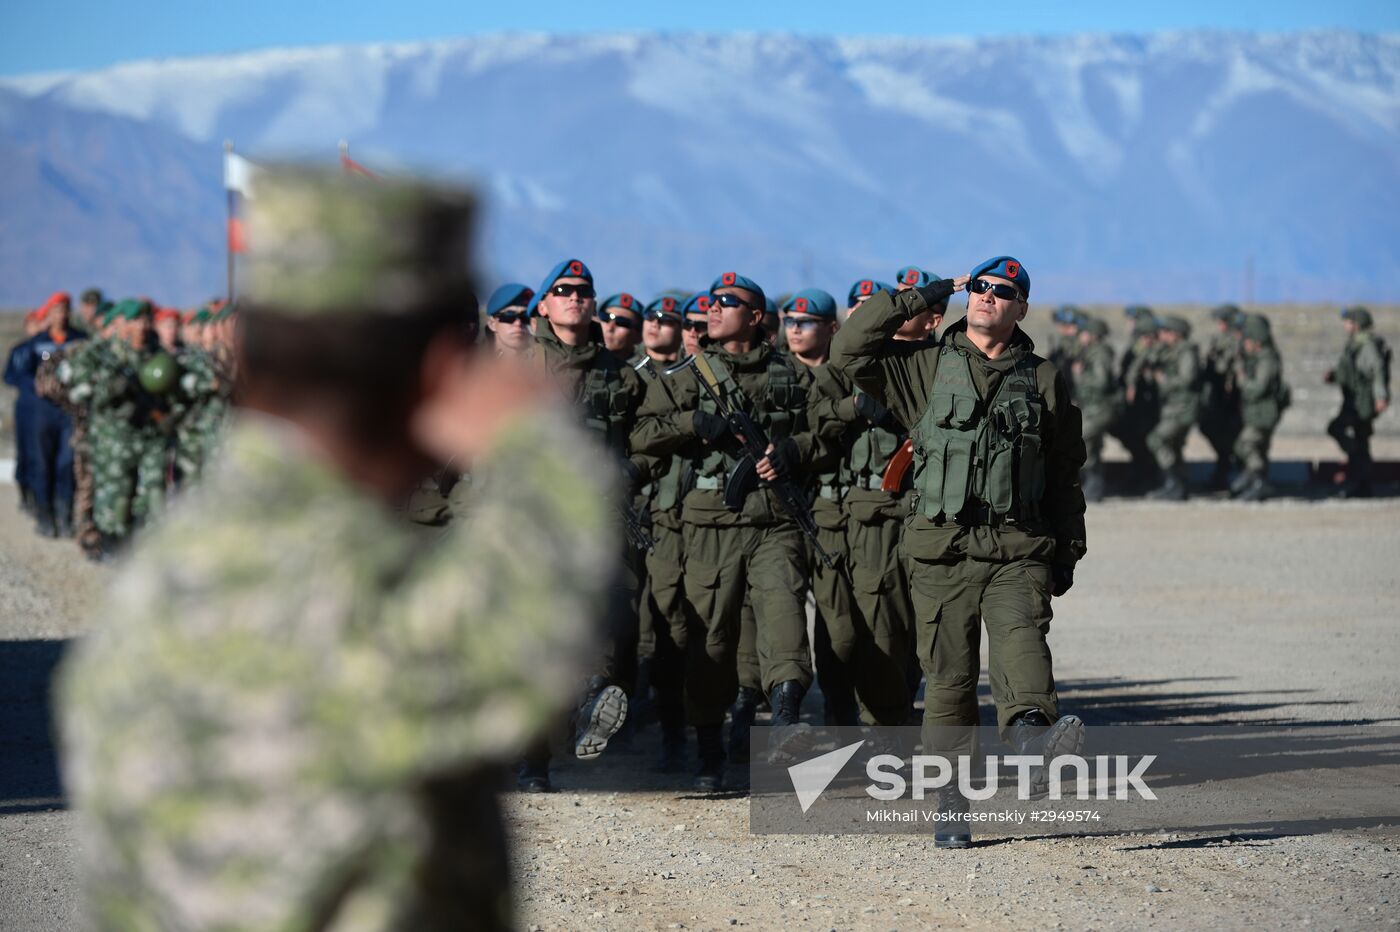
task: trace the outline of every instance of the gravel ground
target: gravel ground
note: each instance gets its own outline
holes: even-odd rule
[[[544,928],[716,928],[729,926],[886,929],[933,924],[977,928],[1243,927],[1396,928],[1400,920],[1400,833],[1372,819],[1353,819],[1346,830],[1280,830],[1258,825],[1201,833],[1003,838],[988,830],[968,852],[935,851],[927,840],[905,836],[757,836],[749,834],[746,797],[694,798],[685,780],[649,772],[657,747],[653,729],[592,765],[562,764],[552,796],[506,797],[514,831],[522,924]],[[1111,502],[1090,512],[1090,551],[1071,594],[1057,603],[1052,639],[1063,704],[1090,722],[1400,723],[1400,641],[1394,629],[1400,606],[1394,556],[1400,549],[1400,502],[1338,503],[1283,501],[1257,507],[1197,501],[1182,506]],[[92,624],[106,570],[81,562],[71,544],[36,540],[6,501],[0,534],[0,927],[19,929],[68,929],[77,915],[71,818],[62,806],[47,728],[46,686],[62,640]]]

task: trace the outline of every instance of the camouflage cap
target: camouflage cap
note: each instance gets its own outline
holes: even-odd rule
[[[254,198],[247,202],[246,230],[248,246],[243,263],[244,281],[241,298],[249,308],[281,316],[364,315],[406,316],[445,306],[460,307],[474,300],[469,252],[476,200],[466,191],[435,187],[416,181],[352,177],[337,169],[273,165],[258,174]]]

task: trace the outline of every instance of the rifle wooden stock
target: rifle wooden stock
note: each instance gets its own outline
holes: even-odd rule
[[[913,481],[910,472],[913,463],[912,440],[906,439],[891,458],[882,476],[881,491],[896,493],[907,490]]]

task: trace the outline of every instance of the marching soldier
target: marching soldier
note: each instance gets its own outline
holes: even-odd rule
[[[1082,431],[1086,453],[1085,463],[1081,476],[1082,491],[1086,502],[1101,502],[1105,493],[1105,480],[1102,461],[1102,450],[1106,433],[1123,412],[1122,395],[1115,367],[1113,350],[1108,341],[1109,328],[1106,322],[1099,318],[1084,316],[1079,323],[1079,348],[1071,364],[1077,403],[1082,411]]]
[[[1242,428],[1240,392],[1234,380],[1242,352],[1240,326],[1243,315],[1237,306],[1227,304],[1213,309],[1210,314],[1216,328],[1208,343],[1202,367],[1202,400],[1198,427],[1212,447],[1216,460],[1210,483],[1212,489],[1218,490],[1228,488],[1236,442]]]
[[[832,364],[886,408],[914,439],[914,510],[903,537],[918,628],[918,651],[927,677],[923,744],[926,753],[971,754],[977,708],[980,626],[985,621],[990,641],[990,678],[1001,733],[1021,753],[1076,753],[1082,741],[1082,724],[1072,716],[1059,717],[1047,640],[1052,596],[1063,595],[1073,585],[1074,567],[1085,551],[1084,504],[1078,479],[1084,459],[1079,413],[1053,365],[1037,355],[1018,323],[1026,314],[1030,277],[1019,261],[1002,255],[977,266],[969,276],[894,295],[878,294],[849,318],[834,343]],[[965,287],[969,290],[968,316],[947,328],[938,344],[901,346],[889,339],[905,322]],[[954,821],[934,836],[938,846],[970,845],[968,822],[956,820],[968,802],[951,792],[939,801]],[[990,465],[984,471],[970,468],[974,458]]]
[[[1160,412],[1160,400],[1155,382],[1147,376],[1151,366],[1158,330],[1155,319],[1149,309],[1139,306],[1129,306],[1124,313],[1133,321],[1130,342],[1120,361],[1120,378],[1125,404],[1123,412],[1109,432],[1120,441],[1131,457],[1132,491],[1138,492],[1157,487],[1160,481],[1159,470],[1146,439],[1156,425]]]
[[[1390,348],[1373,330],[1373,317],[1365,307],[1352,307],[1343,310],[1340,315],[1348,338],[1337,366],[1326,374],[1325,380],[1341,389],[1343,398],[1340,413],[1328,424],[1328,432],[1347,456],[1346,481],[1342,491],[1343,497],[1369,497],[1372,493],[1370,442],[1374,421],[1388,408],[1390,397]]]
[[[1156,342],[1146,364],[1146,377],[1154,381],[1158,403],[1157,421],[1145,440],[1163,477],[1162,485],[1150,493],[1150,497],[1170,501],[1183,501],[1187,496],[1186,473],[1183,452],[1187,436],[1197,420],[1200,395],[1198,354],[1195,345],[1190,342],[1190,325],[1185,319],[1173,316],[1158,320]]]
[[[724,714],[737,695],[740,617],[746,603],[754,612],[761,683],[771,702],[774,726],[797,726],[802,698],[813,680],[803,599],[807,578],[807,544],[798,526],[771,489],[761,486],[726,505],[725,482],[739,462],[740,446],[717,402],[700,387],[701,377],[724,405],[749,414],[771,438],[770,451],[753,466],[755,476],[770,483],[799,476],[814,456],[814,440],[806,425],[807,393],[790,358],[772,348],[763,334],[764,293],[755,281],[728,271],[711,283],[707,340],[700,351],[715,380],[690,369],[671,379],[672,393],[648,390],[644,416],[635,439],[639,451],[656,456],[683,455],[694,473],[694,487],[683,499],[685,578],[688,613],[685,695],[687,718],[696,728],[700,759],[696,789],[713,790],[722,787],[726,755],[722,732]],[[795,734],[785,729],[784,741]]]
[[[1242,402],[1242,428],[1236,443],[1235,454],[1244,470],[1231,488],[1233,496],[1244,501],[1263,501],[1272,491],[1267,482],[1270,442],[1284,411],[1290,404],[1291,395],[1283,378],[1281,358],[1273,343],[1268,318],[1251,313],[1245,317],[1241,326],[1242,344],[1233,379]]]

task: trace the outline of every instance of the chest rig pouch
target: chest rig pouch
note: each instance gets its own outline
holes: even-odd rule
[[[1036,385],[1034,367],[1020,361],[1002,377],[995,393],[985,401],[978,394],[967,353],[948,345],[943,348],[929,404],[911,436],[913,441],[916,508],[930,520],[973,525],[1027,522],[1037,520],[1045,487],[1044,437],[1046,404]]]
[[[583,409],[585,424],[597,432],[610,448],[625,453],[628,439],[628,427],[627,420],[629,399],[622,377],[616,368],[609,366],[596,366],[586,371],[580,384],[578,399]]]

